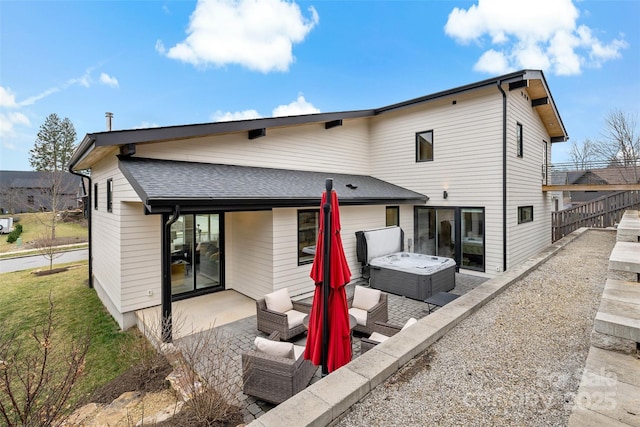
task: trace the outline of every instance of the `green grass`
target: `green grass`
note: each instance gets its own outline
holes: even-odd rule
[[[47,212],[43,213],[26,213],[11,215],[14,219],[14,226],[21,223],[23,227],[23,231],[20,236],[23,243],[22,247],[18,247],[16,243],[7,243],[7,234],[0,235],[0,253],[4,253],[23,249],[27,249],[27,243],[36,240],[46,232],[48,228],[45,224],[50,224],[51,213]],[[58,222],[56,226],[56,238],[66,240],[70,243],[86,242],[88,238],[88,230],[86,225],[72,222]],[[7,217],[10,215],[4,215],[1,217]],[[15,221],[16,218],[20,221]]]
[[[53,299],[57,344],[67,345],[75,337],[81,336],[88,328],[91,339],[90,347],[86,360],[86,373],[76,385],[71,401],[76,402],[82,400],[100,386],[109,382],[133,364],[137,362],[132,355],[139,354],[134,350],[141,347],[140,340],[145,340],[137,332],[122,332],[117,324],[104,308],[95,291],[87,286],[87,262],[67,264],[72,266],[68,271],[44,276],[36,276],[27,271],[0,274],[0,330],[17,329],[20,336],[26,339],[36,326],[41,325],[48,311],[50,291]]]

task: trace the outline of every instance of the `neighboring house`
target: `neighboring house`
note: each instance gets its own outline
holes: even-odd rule
[[[559,172],[553,174],[552,184],[558,184],[579,185],[583,184],[601,186],[606,189],[605,185],[626,184],[635,184],[640,183],[640,166],[630,166],[626,167],[617,167],[597,168]],[[599,198],[608,195],[615,193],[615,191],[592,190],[590,191],[562,191],[564,202],[559,210],[571,208]]]
[[[52,172],[40,171],[0,171],[0,213],[16,213],[46,211],[52,211],[51,187],[54,181]],[[68,172],[60,173],[59,197],[57,210],[75,209],[80,206],[79,201],[82,195],[81,178]]]
[[[551,144],[568,139],[542,71],[525,70],[376,109],[87,134],[70,161],[71,171],[91,170],[91,268],[90,279],[102,301],[123,328],[135,325],[135,310],[162,304],[164,316],[170,314],[170,301],[230,288],[257,300],[275,289],[287,287],[294,298],[312,295],[314,285],[309,276],[312,259],[307,247],[315,245],[320,198],[326,178],[333,178],[340,202],[343,244],[355,280],[362,275],[356,257],[356,231],[398,224],[405,230],[405,250],[454,258],[462,272],[491,276],[511,268],[551,243],[551,197],[542,190],[541,171],[551,157]]]

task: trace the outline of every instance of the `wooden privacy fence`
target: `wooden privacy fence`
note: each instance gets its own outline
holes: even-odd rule
[[[581,227],[589,227],[602,228],[614,226],[621,218],[625,210],[632,208],[640,208],[640,191],[624,191],[622,192],[616,192],[568,209],[552,212],[552,241],[554,242]]]

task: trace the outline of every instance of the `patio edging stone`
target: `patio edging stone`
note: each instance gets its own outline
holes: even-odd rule
[[[350,407],[420,353],[425,350],[461,322],[509,287],[512,283],[524,277],[587,230],[587,228],[580,228],[547,247],[512,269],[483,283],[473,290],[425,317],[419,320],[417,324],[391,337],[387,340],[269,411],[246,426],[251,427],[267,427],[300,426],[321,427],[329,425]]]

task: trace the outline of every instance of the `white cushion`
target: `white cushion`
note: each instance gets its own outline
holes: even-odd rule
[[[380,299],[381,291],[375,289],[367,288],[360,286],[356,286],[355,288],[353,301],[352,306],[353,307],[365,310],[369,310],[370,309],[379,303]]]
[[[289,296],[287,287],[282,289],[266,295],[264,297],[267,308],[270,310],[281,313],[285,313],[288,311],[293,309],[293,305]]]
[[[357,324],[361,325],[366,326],[367,316],[367,312],[368,311],[353,307],[348,310],[349,314],[354,316],[356,320]]]
[[[295,310],[290,310],[285,313],[287,317],[288,326],[289,330],[300,325],[302,325],[304,317],[306,316],[306,314]]]
[[[404,330],[409,327],[416,323],[417,323],[417,319],[414,318],[410,318],[405,324],[402,328],[401,330]]]
[[[294,346],[292,343],[286,342],[273,341],[262,337],[256,337],[254,342],[258,350],[267,354],[274,356],[288,358],[294,358]]]
[[[305,350],[305,346],[302,346],[294,345],[293,349],[294,355],[294,360],[297,360],[303,355]]]
[[[387,339],[390,338],[386,336],[377,332],[373,332],[370,336],[369,339],[373,341],[375,341],[379,343],[383,342]]]

